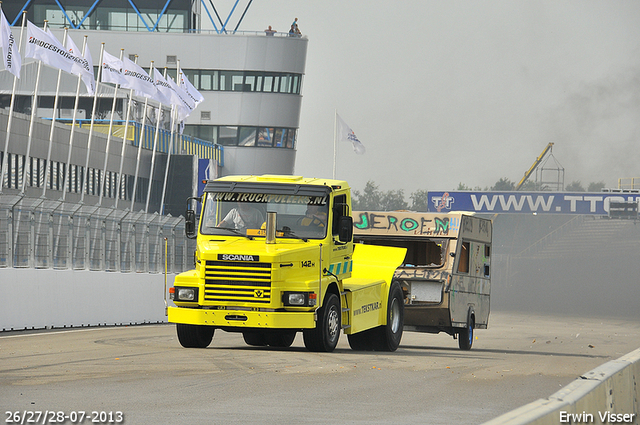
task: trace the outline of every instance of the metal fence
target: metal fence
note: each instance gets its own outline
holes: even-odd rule
[[[40,198],[27,198],[14,195],[0,195],[0,267],[85,270],[119,272],[162,273],[165,269],[165,258],[167,273],[179,273],[193,267],[193,256],[194,242],[184,236],[184,218],[109,208],[70,203]]]

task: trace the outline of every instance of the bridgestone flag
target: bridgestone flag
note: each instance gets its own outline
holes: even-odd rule
[[[162,104],[168,105],[172,105],[171,89],[159,70],[157,68],[153,68],[153,79],[157,90],[157,94],[158,98]]]
[[[177,85],[170,76],[167,81],[172,88],[178,96],[180,98],[180,102],[177,106],[178,121],[182,121],[188,117],[192,112],[195,109],[196,105],[186,91]]]
[[[337,124],[338,136],[339,140],[343,141],[347,141],[351,142],[355,153],[360,155],[365,153],[365,148],[363,144],[359,140],[352,129],[345,123],[340,116],[336,114],[337,120]]]
[[[41,61],[47,65],[64,71],[82,77],[89,92],[93,95],[95,88],[95,83],[93,80],[92,64],[89,64],[88,60],[80,55],[66,50],[58,40],[51,34],[47,33],[36,26],[27,20],[27,31],[28,41],[25,53],[25,57],[33,58]],[[87,77],[90,71],[91,75],[90,81],[93,82],[88,84]]]
[[[205,99],[202,95],[190,82],[182,70],[179,70],[180,80],[180,87],[188,94],[195,106],[199,105]]]
[[[142,96],[159,101],[157,94],[157,89],[152,78],[139,66],[129,59],[125,57],[123,60],[123,75],[125,82],[120,85],[124,88],[133,89],[138,96]]]
[[[76,64],[75,68],[75,72],[71,72],[76,75],[80,75],[83,82],[84,82],[89,94],[93,95],[95,92],[95,85],[93,69],[93,61],[88,46],[85,46],[84,57],[81,51],[72,40],[70,36],[67,36],[67,50],[77,57],[83,57],[86,61],[81,64]],[[54,36],[49,32],[47,33],[51,36]]]
[[[101,78],[102,82],[117,84],[121,85],[126,82],[123,75],[123,62],[117,58],[108,53],[109,52],[103,51],[102,77]]]
[[[0,9],[0,47],[2,48],[4,65],[7,70],[12,73],[15,77],[20,78],[21,60],[13,35],[10,29],[10,26],[3,12]]]
[[[155,68],[154,74],[156,86],[158,90],[163,96],[169,100],[169,104],[177,106],[178,120],[180,121],[186,118],[191,112],[195,106],[190,103],[190,99],[186,92],[176,85],[170,77],[167,81]]]

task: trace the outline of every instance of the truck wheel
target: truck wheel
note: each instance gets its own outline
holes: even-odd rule
[[[296,335],[296,331],[280,331],[276,332],[265,333],[265,337],[267,345],[274,347],[290,347],[295,339]]]
[[[256,332],[243,332],[243,338],[246,344],[252,346],[267,346],[265,335],[264,333]]]
[[[181,345],[186,348],[205,348],[209,346],[213,338],[215,328],[213,327],[201,325],[177,324],[176,327],[178,339]]]
[[[348,341],[350,346],[352,350],[359,351],[370,351],[374,350],[373,341],[373,337],[371,333],[372,329],[354,334],[347,335]]]
[[[327,293],[323,307],[318,310],[318,317],[315,328],[303,331],[303,338],[305,346],[309,351],[320,352],[330,352],[334,350],[338,342],[341,328],[341,306],[337,295],[333,293]]]
[[[373,346],[376,351],[395,351],[398,347],[402,338],[403,328],[404,306],[403,293],[398,283],[393,281],[389,294],[387,312],[387,324],[373,329]]]
[[[472,346],[473,340],[473,331],[475,324],[475,318],[470,310],[468,317],[467,324],[465,328],[459,332],[458,338],[459,348],[462,350],[470,350]]]

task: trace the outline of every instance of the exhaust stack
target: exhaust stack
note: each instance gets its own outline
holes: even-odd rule
[[[267,212],[266,231],[266,244],[276,244],[276,212]]]

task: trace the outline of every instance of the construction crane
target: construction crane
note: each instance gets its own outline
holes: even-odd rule
[[[553,142],[550,142],[544,149],[540,155],[536,159],[532,165],[525,173],[523,177],[517,185],[516,184],[515,190],[518,191],[540,164],[546,155],[551,151],[554,144]]]

